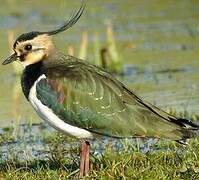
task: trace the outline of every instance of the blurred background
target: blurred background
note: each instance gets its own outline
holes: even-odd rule
[[[87,0],[87,7],[82,17],[76,25],[68,31],[58,35],[54,39],[57,46],[61,51],[67,54],[73,55],[97,65],[102,66],[115,75],[131,89],[145,100],[146,100],[170,112],[175,113],[193,114],[193,118],[199,114],[199,5],[199,0],[169,0],[165,1],[159,0],[141,0],[137,1],[127,0],[103,0],[97,1],[91,0]],[[81,0],[43,0],[39,1],[29,0],[1,0],[0,11],[0,56],[2,62],[12,51],[12,44],[16,37],[22,33],[34,30],[43,31],[53,29],[61,24],[80,7]],[[36,123],[41,121],[33,111],[31,107],[21,92],[20,79],[21,67],[17,63],[14,65],[0,66],[0,126],[3,127],[14,124],[29,123],[31,122]]]

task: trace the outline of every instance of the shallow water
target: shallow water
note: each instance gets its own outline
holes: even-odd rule
[[[91,63],[94,56],[93,44],[94,40],[94,34],[98,33],[100,41],[102,47],[107,45],[106,30],[107,22],[112,22],[115,36],[117,49],[121,60],[122,60],[125,77],[119,77],[125,84],[146,100],[166,110],[175,108],[177,112],[186,111],[199,114],[199,50],[199,5],[198,1],[190,1],[184,0],[178,1],[144,0],[138,1],[126,0],[94,1],[88,0],[86,11],[82,18],[73,28],[66,33],[61,34],[55,38],[56,45],[62,50],[66,52],[69,46],[74,46],[76,57],[79,53],[79,42],[83,31],[88,31],[88,39],[89,41],[87,58]],[[43,1],[7,0],[3,0],[0,10],[0,49],[2,61],[10,53],[7,37],[8,31],[12,30],[16,36],[24,32],[35,30],[44,30],[59,26],[65,18],[70,16],[79,6],[80,2],[71,0],[63,1],[57,0],[53,1],[41,0]],[[1,90],[0,97],[0,118],[1,126],[25,122],[40,122],[40,119],[34,113],[22,94],[20,87],[20,79],[14,75],[13,66],[1,66],[0,71]]]
[[[80,146],[80,141],[66,138],[67,137],[60,134],[56,134],[54,129],[45,124],[41,123],[39,124],[33,124],[30,126],[26,124],[23,124],[17,127],[17,129],[5,129],[0,128],[1,141],[0,146],[0,164],[9,161],[24,162],[34,160],[47,160],[51,159],[54,153],[61,153],[62,156],[66,156],[66,158],[75,158],[77,161],[79,158],[78,153],[76,153]],[[140,138],[128,139],[116,139],[104,137],[90,141],[92,154],[97,158],[100,158],[109,147],[114,151],[123,151],[128,152],[139,151],[143,153],[152,153],[160,151],[169,151],[171,150],[168,145],[169,141],[165,141],[162,146],[158,139],[144,139]],[[177,147],[176,145],[176,151],[181,151]],[[56,150],[62,150],[61,152],[57,152]],[[2,141],[3,138],[6,141]],[[14,137],[10,139],[10,137]]]

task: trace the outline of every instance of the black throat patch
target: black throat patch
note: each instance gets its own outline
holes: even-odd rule
[[[42,61],[38,62],[38,63],[27,66],[24,70],[21,78],[21,83],[22,89],[24,94],[28,101],[29,93],[31,88],[35,82],[39,77],[40,76],[42,75]]]

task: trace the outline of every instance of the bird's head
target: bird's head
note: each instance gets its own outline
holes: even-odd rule
[[[41,61],[54,53],[55,48],[51,38],[54,35],[64,31],[68,29],[74,25],[78,20],[81,16],[84,10],[85,6],[84,0],[83,2],[82,0],[82,4],[79,10],[64,23],[61,27],[51,31],[44,32],[40,32],[36,31],[25,33],[19,36],[16,40],[13,46],[14,53],[5,60],[2,64],[5,65],[11,63],[15,61],[19,61],[25,66],[26,66],[37,63],[37,62]]]

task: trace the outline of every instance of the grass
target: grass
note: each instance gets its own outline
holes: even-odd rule
[[[199,154],[197,150],[198,150],[199,146],[197,140],[192,140],[190,146],[186,148],[176,147],[179,145],[172,143],[164,144],[163,140],[157,143],[158,148],[160,148],[163,146],[169,149],[165,151],[163,151],[142,153],[137,150],[131,152],[123,151],[118,152],[107,149],[104,153],[101,158],[97,158],[92,154],[91,161],[91,170],[89,176],[84,179],[199,179],[199,162],[198,158]],[[67,152],[73,156],[67,158],[63,155],[66,153],[64,149],[60,148],[61,145],[56,147],[58,151],[55,152],[51,151],[52,155],[48,160],[38,160],[26,161],[22,163],[18,162],[15,158],[2,164],[0,173],[2,178],[9,179],[59,179],[74,178],[78,177],[79,166],[76,160],[71,158],[78,155],[77,149],[74,151]],[[181,150],[179,152],[175,150]]]
[[[111,140],[107,143],[99,142],[92,142],[90,175],[84,179],[199,179],[199,143],[197,139],[190,140],[189,145],[185,146],[172,141],[164,140],[148,140],[137,139],[133,140]],[[79,142],[76,140],[60,134],[55,131],[49,132],[48,126],[41,128],[41,133],[33,135],[31,125],[24,126],[24,131],[20,133],[20,127],[4,128],[0,140],[1,145],[0,168],[0,179],[18,179],[22,180],[43,179],[74,179],[78,178],[79,170]],[[40,155],[43,154],[42,156],[37,155],[33,156],[29,151],[28,144],[33,148],[33,141],[42,143],[43,151],[40,151]],[[20,145],[24,143],[26,145]]]

